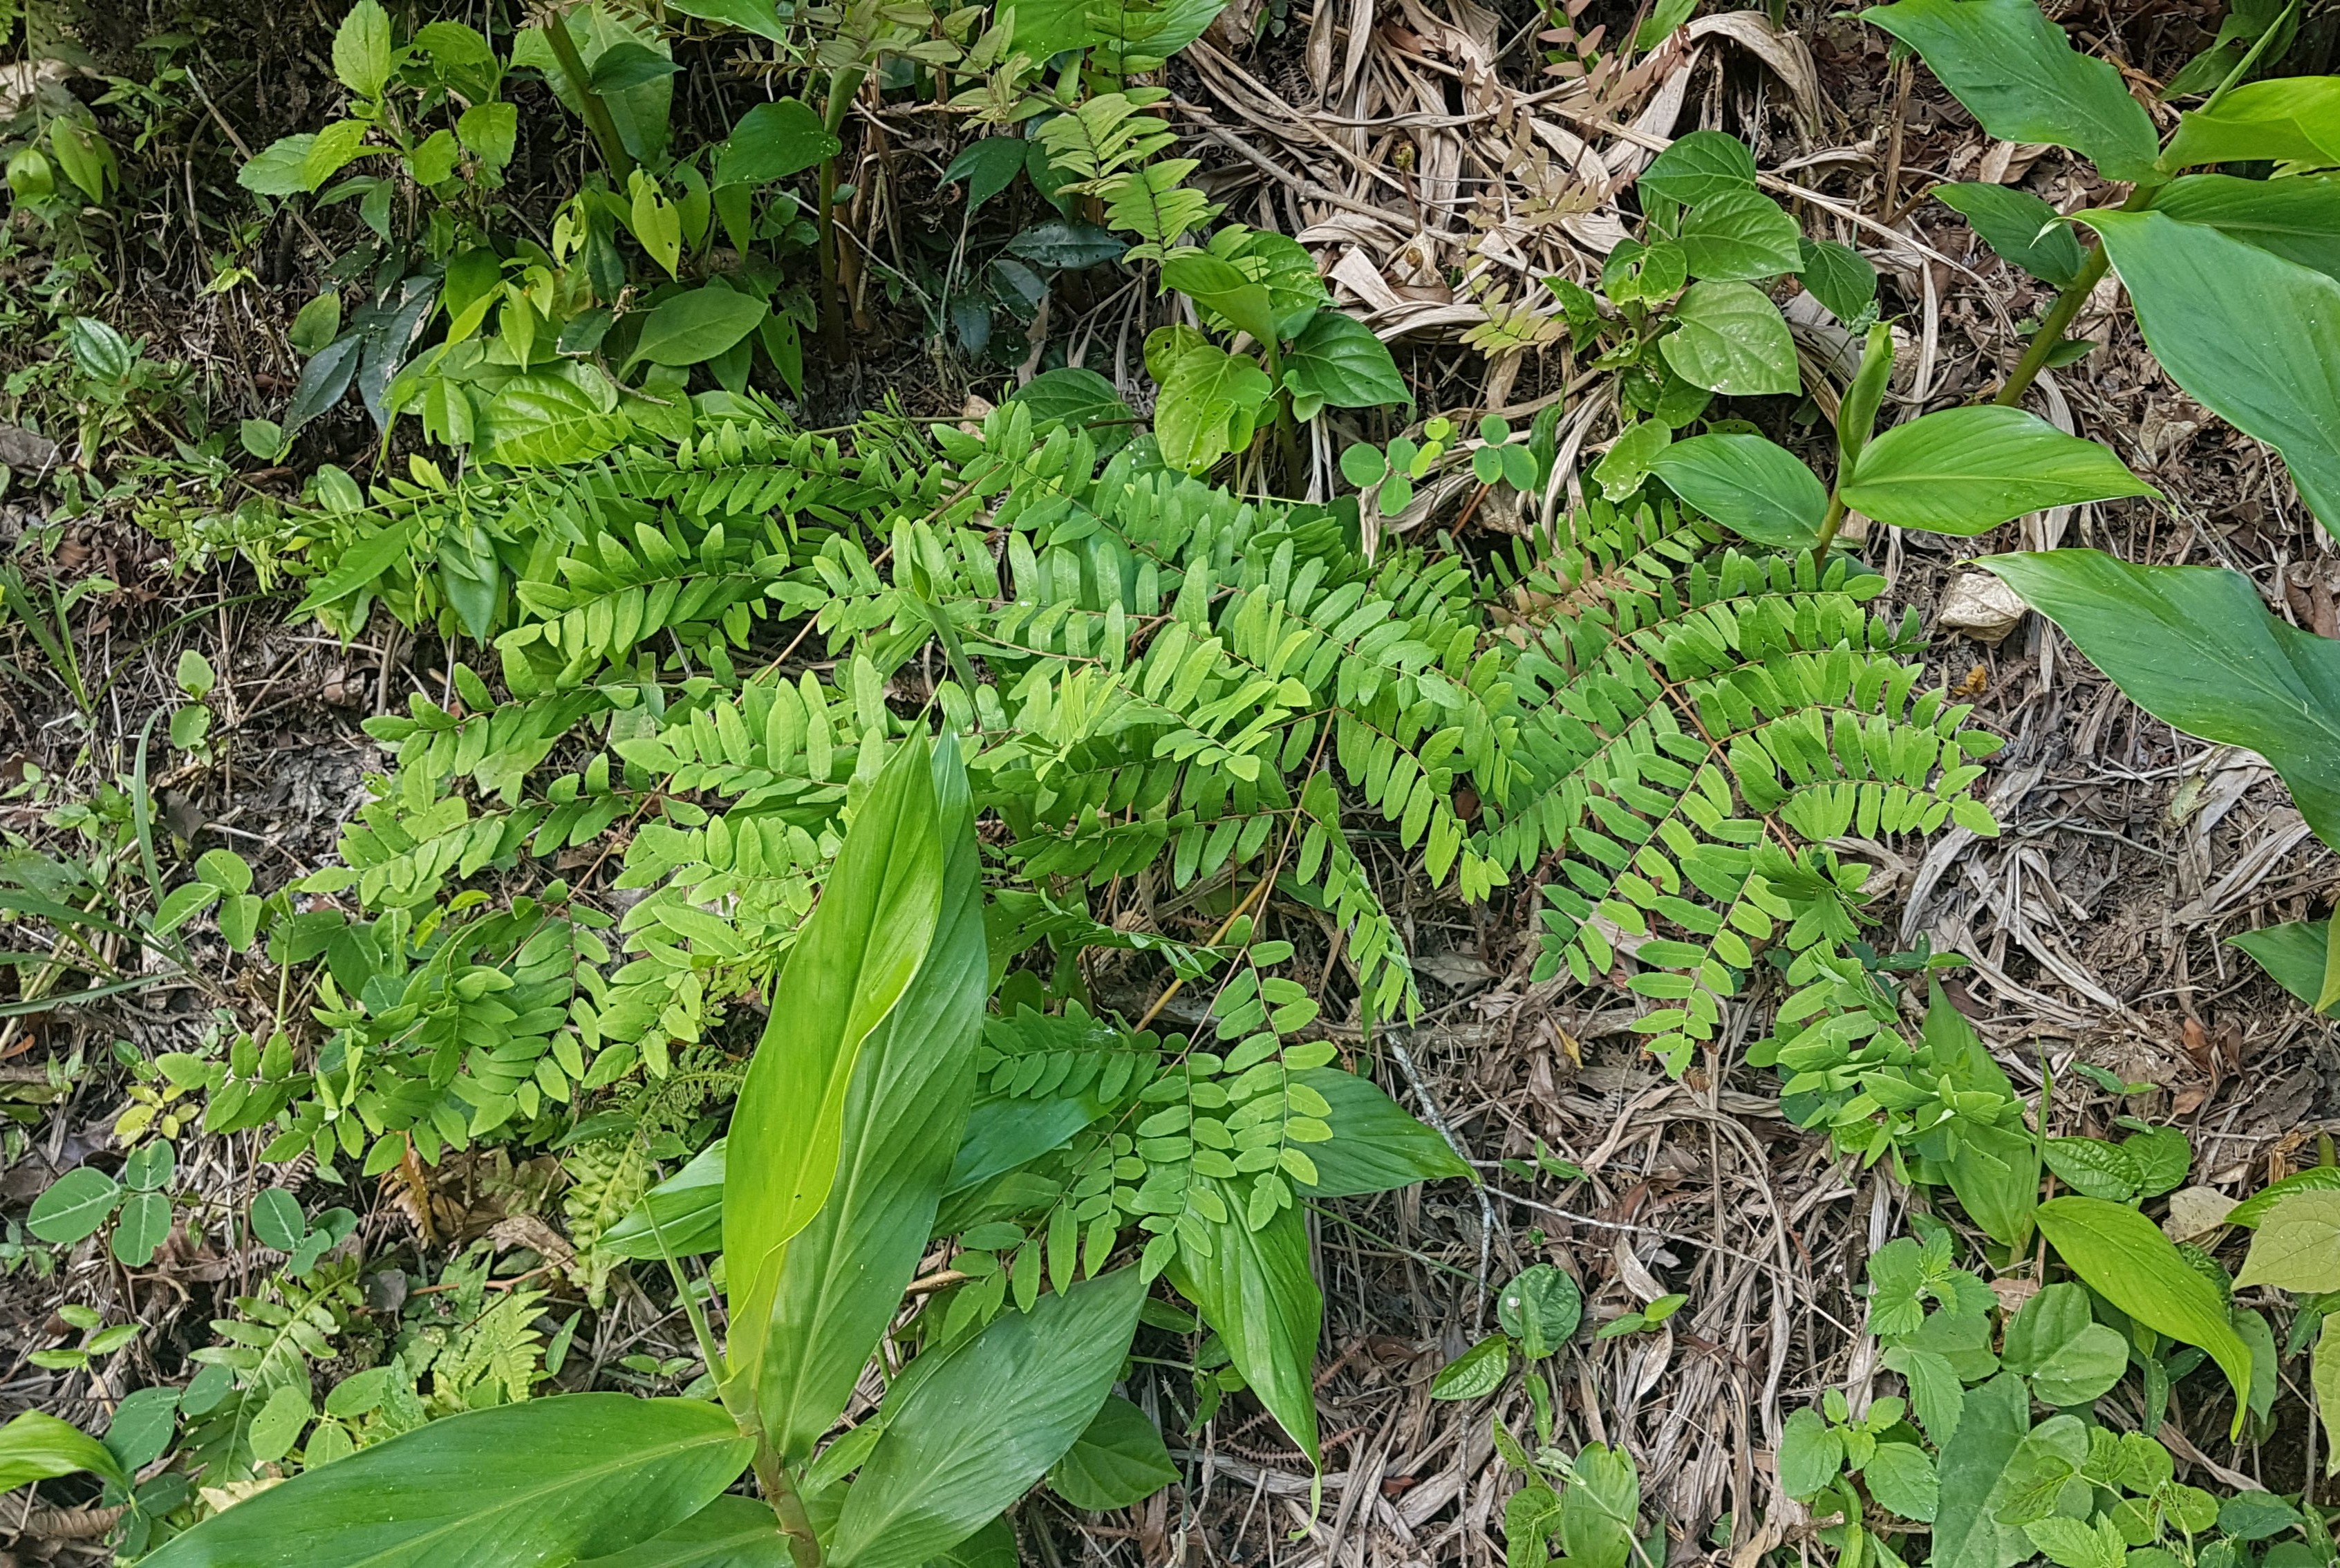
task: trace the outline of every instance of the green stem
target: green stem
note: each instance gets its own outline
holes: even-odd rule
[[[1997,405],[2012,406],[2019,403],[2090,293],[2106,273],[2109,258],[2100,240],[2090,251],[2077,276],[2057,296],[2002,389],[1993,401]]]
[[[1828,551],[1841,528],[1849,511],[1848,505],[1839,493],[1831,492],[1826,513],[1813,549],[1815,565],[1824,565]]]
[[[841,253],[835,216],[835,198],[838,179],[836,155],[825,156],[819,167],[817,219],[817,246],[822,285],[822,331],[827,355],[831,365],[843,365],[848,355],[841,273]],[[824,114],[824,127],[831,137],[838,136],[851,102],[868,74],[866,65],[842,67],[833,73]]]
[[[753,1465],[761,1487],[789,1544],[790,1553],[797,1568],[820,1568],[823,1561],[821,1546],[792,1474],[768,1446],[760,1443]]]
[[[580,111],[610,168],[622,180],[633,172],[636,163],[625,148],[604,100],[590,84],[590,74],[570,33],[565,14],[556,14],[548,20],[544,31],[550,48],[580,100]]]

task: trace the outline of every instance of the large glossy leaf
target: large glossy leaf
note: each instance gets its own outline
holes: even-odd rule
[[[1782,549],[1809,548],[1815,544],[1828,508],[1828,491],[1804,463],[1785,449],[1758,434],[1705,434],[1672,443],[1651,464],[1652,471],[1690,505],[1747,539]]]
[[[1988,182],[1937,185],[1930,194],[1961,214],[1997,255],[2038,278],[2061,289],[2077,279],[2086,258],[2070,227],[2046,201],[2031,193]]]
[[[2251,1387],[2252,1354],[2230,1323],[2220,1292],[2186,1260],[2155,1223],[2124,1205],[2086,1196],[2066,1196],[2040,1206],[2036,1216],[2040,1229],[2066,1264],[2093,1289],[2134,1319],[2163,1334],[2206,1350],[2226,1373],[2237,1394],[2233,1430],[2239,1434]]]
[[[1163,285],[1185,294],[1205,312],[1213,313],[1235,328],[1249,333],[1256,342],[1273,346],[1280,342],[1268,288],[1222,258],[1200,250],[1186,250],[1169,256],[1160,264]]]
[[[2268,614],[2249,581],[2233,572],[2210,568],[2137,566],[2089,550],[1994,556],[1981,562],[2053,621],[2142,709],[2187,733],[2257,750],[2282,774],[2308,824],[2326,843],[2340,847],[2340,643],[2303,631]]]
[[[932,942],[909,986],[862,1047],[844,1105],[839,1160],[832,1191],[810,1223],[788,1243],[772,1306],[759,1403],[768,1438],[787,1464],[802,1462],[843,1410],[887,1325],[893,1320],[927,1246],[967,1116],[975,1056],[988,988],[988,959],[973,807],[957,743],[947,737],[933,749],[932,783],[943,858],[941,910]]]
[[[1693,131],[1671,142],[1639,177],[1637,186],[1690,207],[1728,192],[1756,190],[1757,166],[1751,151],[1740,139],[1717,131]]]
[[[1660,351],[1677,373],[1699,387],[1730,395],[1752,395],[1796,392],[1800,384],[1794,346],[1785,320],[1770,299],[1745,282],[1708,282],[1691,284],[1674,309],[1677,329],[1660,341]]]
[[[2034,0],[1899,0],[1899,4],[1872,7],[1860,15],[1913,47],[1939,79],[1992,136],[2009,141],[2050,143],[2082,152],[2115,180],[2136,180],[2148,174],[2160,149],[2150,116],[2129,94],[2117,71],[2108,63],[2077,53],[2061,28],[2048,20]]]
[[[727,1139],[718,1138],[674,1176],[655,1186],[620,1221],[599,1236],[596,1249],[613,1256],[653,1260],[667,1256],[679,1257],[715,1251],[721,1246],[722,1191],[726,1176]]]
[[[1386,344],[1364,323],[1339,310],[1318,310],[1293,342],[1284,361],[1284,383],[1293,395],[1295,418],[1310,418],[1322,407],[1359,408],[1409,402],[1412,395]]]
[[[2003,1373],[1967,1393],[1956,1431],[1943,1446],[1938,1462],[1938,1498],[1932,1543],[1931,1568],[2007,1568],[2035,1554],[2020,1529],[1998,1524],[1985,1505],[2029,1428],[2030,1398],[2023,1381],[2014,1374]]]
[[[1231,452],[1249,446],[1259,412],[1274,393],[1274,383],[1251,356],[1230,352],[1205,340],[1189,343],[1165,366],[1155,412],[1155,432],[1165,462],[1190,474],[1200,474]]]
[[[616,1554],[590,1559],[578,1564],[576,1568],[793,1568],[793,1559],[770,1505],[757,1499],[728,1494],[717,1497],[698,1513],[659,1534]]]
[[[106,1445],[66,1422],[41,1412],[25,1411],[0,1427],[0,1493],[31,1483],[89,1470],[125,1486],[130,1477]]]
[[[511,379],[491,398],[485,415],[481,455],[493,461],[519,467],[552,467],[585,461],[612,449],[625,435],[630,422],[621,409],[606,408],[588,391],[564,377],[544,372],[527,372]]]
[[[2340,277],[2340,176],[2321,175],[2267,180],[2247,180],[2219,174],[2181,176],[2155,196],[2151,209],[2188,223],[2204,224],[2328,276]]]
[[[1307,1236],[1296,1208],[1282,1208],[1256,1232],[1245,1223],[1245,1195],[1215,1178],[1197,1176],[1192,1179],[1217,1193],[1230,1219],[1205,1223],[1212,1249],[1206,1255],[1182,1236],[1166,1272],[1174,1285],[1198,1308],[1205,1323],[1218,1334],[1234,1368],[1242,1374],[1254,1394],[1313,1463],[1318,1460],[1318,1425],[1312,1372],[1323,1313],[1323,1295],[1311,1273]]]
[[[812,916],[808,919],[773,990],[771,1015],[749,1070],[731,1121],[724,1197],[724,1243],[732,1331],[729,1351],[733,1374],[750,1393],[761,1390],[765,1341],[789,1241],[811,1222],[829,1196],[839,1166],[847,1098],[863,1047],[908,987],[936,938],[942,906],[945,859],[929,749],[920,741],[901,746],[860,804]]]
[[[2227,943],[2243,950],[2301,1003],[2314,1007],[2325,991],[2331,949],[2330,921],[2295,921],[2278,924],[2228,938]],[[2331,1017],[2340,1017],[2340,999],[2319,1009]]]
[[[1096,443],[1100,455],[1109,456],[1134,439],[1138,422],[1111,381],[1096,372],[1084,367],[1062,367],[1039,373],[1007,399],[1031,409],[1036,436],[1057,427],[1086,431]]]
[[[1094,1513],[1131,1506],[1177,1480],[1180,1474],[1154,1421],[1130,1400],[1111,1394],[1076,1442],[1048,1473],[1051,1487],[1075,1507]]]
[[[654,308],[644,323],[632,357],[662,365],[689,366],[715,358],[751,333],[769,312],[765,301],[711,284],[672,296]]]
[[[154,1568],[529,1568],[617,1553],[696,1514],[746,1469],[753,1446],[722,1408],[704,1402],[598,1393],[548,1397],[447,1417],[312,1470],[251,1497],[174,1539],[142,1562]]]
[[[717,164],[715,184],[757,185],[780,180],[810,168],[840,151],[841,144],[810,106],[798,99],[782,99],[752,106],[734,125]]]
[[[2113,264],[2130,294],[2140,327],[2156,357],[2186,391],[2210,410],[2283,453],[2302,498],[2328,530],[2340,531],[2340,282],[2209,227],[2146,212],[2094,213],[2086,219],[2102,234]]]
[[[1333,1108],[1327,1120],[1335,1131],[1331,1141],[1309,1146],[1318,1180],[1306,1190],[1314,1197],[1353,1196],[1392,1190],[1423,1181],[1458,1178],[1477,1181],[1476,1175],[1441,1134],[1410,1115],[1370,1079],[1331,1067],[1304,1069],[1294,1077],[1323,1097]]]
[[[1960,535],[1975,534],[2028,511],[2095,500],[2156,493],[2106,447],[2062,432],[2027,411],[1991,404],[1941,411],[1893,428],[1867,443],[1849,481],[1840,481],[1839,493],[1850,507],[1882,523]]]
[[[1798,269],[1802,265],[1800,233],[1793,218],[1772,199],[1752,189],[1721,191],[1693,207],[1684,219],[1679,238],[1691,277],[1724,281],[1766,280]]]
[[[623,146],[637,160],[655,160],[665,151],[669,136],[669,118],[674,76],[660,74],[619,92],[600,94]],[[577,5],[561,14],[589,77],[606,52],[630,45],[663,58],[671,58],[671,46],[653,25],[616,5]],[[581,113],[581,101],[545,36],[542,25],[523,28],[514,39],[510,64],[537,69],[572,115]]]
[[[1135,1268],[1125,1268],[1041,1297],[1029,1312],[1006,1311],[970,1339],[939,1355],[941,1365],[920,1375],[886,1418],[886,1428],[845,1497],[828,1560],[838,1568],[916,1568],[974,1533],[1022,1495],[1067,1452],[1091,1424],[1123,1367],[1145,1292]]]
[[[2162,162],[2171,170],[2203,164],[2262,161],[2295,162],[2324,165],[2340,164],[2340,76],[2284,76],[2246,84],[2225,94],[2215,106],[2185,113]]]
[[[683,15],[729,25],[783,44],[789,40],[788,25],[780,19],[775,0],[667,0],[668,9]]]

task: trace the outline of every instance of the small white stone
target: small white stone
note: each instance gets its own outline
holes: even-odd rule
[[[1978,571],[1961,574],[1952,581],[1940,603],[1937,622],[1942,630],[1959,632],[1984,645],[1997,646],[2020,623],[2028,608],[2008,585],[1992,574]]]

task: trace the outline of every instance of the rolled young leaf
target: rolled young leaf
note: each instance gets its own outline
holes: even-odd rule
[[[1720,524],[1755,541],[1782,549],[1809,548],[1816,543],[1829,506],[1826,489],[1803,463],[1785,449],[1758,434],[1705,434],[1671,444],[1650,466],[1686,502]]]
[[[2252,1381],[2252,1354],[2231,1325],[2218,1290],[2186,1262],[2158,1226],[2137,1211],[2117,1203],[2084,1196],[2067,1196],[2041,1205],[2035,1215],[2039,1227],[2062,1259],[2085,1283],[2131,1317],[2151,1328],[2206,1351],[2227,1375],[2238,1400],[2232,1427],[2238,1437],[2247,1410]]]
[[[1901,0],[1862,12],[1860,16],[1909,45],[1991,135],[2005,141],[2049,143],[2084,153],[2111,179],[2132,181],[2148,176],[2160,149],[2150,116],[2129,94],[2117,71],[2109,64],[2076,52],[2062,29],[2044,16],[2035,0]]]
[[[597,1393],[547,1397],[446,1417],[304,1473],[220,1513],[141,1561],[150,1568],[530,1568],[611,1554],[647,1540],[696,1514],[746,1469],[754,1447],[725,1410],[705,1402]]]
[[[848,1491],[828,1547],[831,1568],[918,1568],[981,1528],[1029,1489],[1086,1431],[1123,1368],[1145,1292],[1135,1268],[1126,1268],[1041,1296],[1029,1312],[1007,1311],[957,1347],[933,1354],[938,1365],[903,1378],[898,1406],[887,1410],[885,1431]]]
[[[770,1017],[749,1069],[730,1125],[724,1200],[724,1245],[732,1328],[729,1354],[732,1378],[750,1395],[761,1387],[760,1369],[787,1243],[811,1221],[828,1197],[838,1167],[847,1095],[863,1046],[904,994],[933,943],[940,917],[944,862],[929,749],[923,741],[901,746],[861,802],[820,896],[774,987]]]
[[[2340,643],[2306,633],[2268,614],[2249,580],[2218,568],[2137,566],[2094,551],[2061,550],[1990,557],[1980,562],[2051,620],[2142,709],[2190,735],[2258,750],[2284,779],[2311,829],[2327,843],[2340,848]]]
[[[1978,405],[1940,411],[1893,428],[1867,443],[1849,479],[1839,481],[1839,494],[1849,506],[1882,523],[1958,535],[1972,535],[2029,511],[2089,501],[2157,493],[2104,446],[2063,433],[2033,414],[2010,407]]]
[[[2340,283],[2212,228],[2149,211],[2138,213],[2099,212],[2081,216],[2101,234],[2112,264],[2130,294],[2140,327],[2156,358],[2191,396],[2244,432],[2274,446],[2284,456],[2302,499],[2330,531],[2340,531]]]
[[[958,744],[947,735],[933,748],[931,775],[944,860],[940,917],[935,937],[908,987],[862,1047],[845,1102],[837,1175],[828,1200],[787,1247],[770,1311],[758,1403],[768,1440],[788,1464],[803,1462],[842,1412],[882,1335],[894,1318],[927,1245],[967,1120],[988,985],[988,954],[973,805]]]

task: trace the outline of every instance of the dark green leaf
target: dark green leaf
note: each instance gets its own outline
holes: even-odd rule
[[[2153,212],[2121,213],[2106,212],[2087,218],[2099,233],[2129,293],[2147,344],[2170,375],[2204,406],[2283,453],[2302,498],[2329,531],[2340,530],[2340,282],[2208,227]]]
[[[842,143],[828,131],[818,114],[798,99],[782,99],[754,105],[735,124],[716,164],[715,185],[759,185],[788,178],[838,154]]]
[[[933,1354],[940,1365],[917,1376],[887,1416],[885,1431],[847,1493],[828,1559],[837,1568],[917,1568],[993,1520],[1062,1458],[1091,1424],[1124,1365],[1145,1291],[1135,1268],[1125,1268],[1040,1297],[1028,1313],[1009,1309],[960,1346]]]
[[[2205,225],[2326,275],[2340,278],[2340,176],[2325,175],[2249,181],[2218,174],[2182,176],[2157,194],[2151,209],[2184,222]]]
[[[1728,192],[1752,192],[1756,186],[1757,167],[1751,151],[1737,138],[1718,131],[1696,131],[1676,139],[1659,154],[1639,178],[1637,186],[1690,207]]]
[[[1285,385],[1294,396],[1295,417],[1309,417],[1321,406],[1360,408],[1407,403],[1412,396],[1386,345],[1363,323],[1341,311],[1319,310],[1295,337],[1284,361]]]
[[[614,94],[678,73],[679,68],[670,58],[635,43],[621,43],[604,52],[590,68],[590,78],[596,94]]]
[[[1178,1480],[1181,1472],[1170,1457],[1157,1426],[1136,1404],[1118,1395],[1109,1395],[1086,1430],[1049,1472],[1049,1484],[1074,1507],[1093,1513],[1131,1506]]]
[[[1442,1136],[1407,1113],[1373,1081],[1333,1067],[1302,1069],[1294,1078],[1323,1096],[1333,1109],[1327,1120],[1335,1131],[1332,1141],[1309,1146],[1319,1179],[1307,1191],[1315,1197],[1353,1196],[1396,1189],[1417,1182],[1452,1178],[1476,1179],[1471,1169]]]
[[[2258,1542],[2299,1525],[2304,1522],[2298,1510],[2284,1498],[2265,1491],[2244,1491],[2226,1498],[2219,1507],[2218,1528],[2228,1538],[2244,1541]]]
[[[1486,1336],[1443,1367],[1431,1384],[1430,1397],[1436,1400],[1462,1401],[1483,1397],[1500,1387],[1510,1368],[1509,1338],[1501,1333]]]
[[[1008,242],[1005,249],[1008,253],[1044,267],[1060,270],[1077,270],[1118,260],[1126,249],[1126,243],[1094,224],[1066,219],[1049,219],[1027,227]]]
[[[708,285],[670,297],[653,309],[643,324],[632,358],[663,365],[689,366],[715,358],[752,333],[769,312],[765,301],[722,287]]]
[[[2328,965],[2329,921],[2295,921],[2271,926],[2227,938],[2227,943],[2243,950],[2300,1002],[2312,1007],[2322,994]],[[2340,1000],[2322,1009],[2327,1017],[2340,1017]]]
[[[966,180],[968,184],[968,215],[977,213],[985,203],[1007,187],[1026,164],[1028,144],[1025,137],[990,136],[964,147],[944,172],[945,184]]]
[[[1745,283],[1708,281],[1691,285],[1674,310],[1677,329],[1659,341],[1661,352],[1678,374],[1698,386],[1730,396],[1798,392],[1800,381],[1792,339],[1777,306],[1760,292]]]
[[[789,42],[788,24],[781,20],[774,0],[667,0],[667,8],[682,15],[723,24],[780,43]]]
[[[2067,1265],[2089,1286],[2139,1323],[2206,1351],[2226,1374],[2237,1394],[2235,1430],[2239,1433],[2251,1384],[2251,1354],[2230,1324],[2220,1291],[2190,1265],[2152,1220],[2124,1206],[2083,1196],[2070,1196],[2041,1205],[2037,1213],[2038,1225]]]
[[[1554,1265],[1538,1264],[1520,1272],[1503,1289],[1497,1299],[1498,1322],[1530,1360],[1543,1359],[1563,1345],[1574,1335],[1581,1320],[1582,1291],[1572,1277]]]
[[[304,425],[339,402],[355,378],[366,343],[362,336],[353,331],[333,340],[307,362],[295,385],[293,395],[282,422],[283,439],[289,442]]]
[[[1932,1568],[2008,1568],[2032,1555],[2032,1547],[2018,1527],[2002,1525],[1993,1518],[1986,1503],[2029,1429],[2030,1397],[2023,1380],[2011,1374],[2002,1374],[1968,1393],[1955,1434],[1943,1444],[1938,1465],[1939,1498],[1933,1536]]]
[[[972,803],[958,746],[947,740],[932,749],[931,796],[942,859],[940,911],[930,944],[906,990],[862,1045],[844,1104],[838,1163],[827,1201],[787,1245],[771,1308],[758,1404],[768,1440],[788,1464],[805,1461],[844,1408],[918,1267],[966,1123],[988,982],[988,954]]]
[[[576,1568],[794,1568],[794,1561],[770,1505],[757,1499],[729,1494],[715,1498],[697,1513],[661,1533],[616,1554],[580,1562]]]
[[[1042,372],[1010,395],[1008,402],[1022,402],[1031,410],[1036,436],[1056,428],[1087,431],[1096,442],[1100,456],[1108,456],[1128,443],[1137,430],[1136,417],[1109,380],[1096,372],[1080,367],[1064,367]]]
[[[2308,824],[2326,843],[2340,846],[2340,643],[2300,630],[2268,614],[2249,580],[2220,569],[2137,566],[2090,550],[1995,556],[1982,562],[2051,620],[2142,709],[2189,734],[2258,750],[2282,774]]]
[[[775,987],[791,1004],[773,1009],[751,1063],[731,1121],[724,1201],[724,1232],[733,1374],[749,1390],[762,1390],[767,1339],[791,1239],[810,1224],[829,1196],[840,1161],[848,1095],[866,1043],[904,996],[927,956],[942,919],[945,858],[929,748],[922,738],[899,747],[860,804],[813,914],[806,922]]]
[[[1930,194],[1963,216],[1996,254],[2033,276],[2061,289],[2077,280],[2086,257],[2069,224],[2046,201],[2028,192],[1991,183],[1938,184]]]
[[[2126,1203],[2140,1195],[2141,1175],[2133,1157],[2113,1144],[2088,1137],[2058,1137],[2047,1140],[2042,1148],[2048,1167],[2076,1191],[2085,1196]]]
[[[126,1196],[110,1244],[115,1259],[133,1268],[144,1268],[150,1265],[170,1235],[172,1210],[169,1198],[158,1191],[133,1191]]]
[[[1840,323],[1852,324],[1869,313],[1877,300],[1878,274],[1874,266],[1853,248],[1832,241],[1801,241],[1799,281]]]
[[[35,1236],[55,1245],[69,1245],[96,1232],[122,1199],[123,1188],[105,1174],[85,1165],[69,1171],[45,1190],[32,1205],[26,1227]]]
[[[1673,442],[1651,463],[1652,471],[1691,506],[1748,539],[1780,549],[1809,548],[1816,544],[1828,506],[1827,490],[1802,462],[1785,449],[1760,435],[1709,434]]]
[[[2283,76],[2245,84],[2231,90],[2212,107],[2186,112],[2162,161],[2172,171],[2203,164],[2266,161],[2304,163],[2315,165],[2340,164],[2340,78],[2325,75]]]
[[[1839,1434],[1829,1425],[1819,1411],[1807,1407],[1791,1412],[1783,1427],[1776,1459],[1777,1474],[1782,1490],[1794,1499],[1810,1499],[1832,1484],[1842,1469],[1845,1454]]]
[[[2022,409],[1981,404],[1937,412],[1887,431],[1867,444],[1849,481],[1840,482],[1839,492],[1850,507],[1882,523],[1952,534],[1973,535],[2020,515],[2057,505],[2157,492],[2132,473],[2107,447],[2064,433]]]
[[[2087,1292],[2077,1285],[2059,1284],[2043,1287],[2028,1301],[2008,1327],[2001,1364],[2008,1370],[2030,1379],[2035,1395],[2048,1405],[2067,1406],[2088,1404],[2112,1388],[2127,1368],[2127,1344],[2117,1333],[2095,1322]]]
[[[1801,237],[1793,218],[1771,198],[1751,189],[1720,192],[1690,209],[1678,237],[1691,277],[1717,281],[1745,281],[1767,279],[1799,270],[1802,264]]]
[[[1229,1220],[1207,1224],[1211,1250],[1206,1255],[1184,1236],[1167,1272],[1172,1283],[1195,1305],[1219,1337],[1253,1393],[1313,1463],[1318,1456],[1318,1429],[1313,1377],[1314,1349],[1322,1325],[1323,1296],[1310,1271],[1308,1237],[1297,1207],[1281,1208],[1255,1232],[1245,1223],[1245,1194],[1233,1185],[1197,1176],[1225,1204]]]
[[[1273,348],[1280,342],[1268,290],[1228,262],[1203,251],[1192,250],[1170,255],[1160,264],[1163,285],[1186,294],[1206,316],[1216,315],[1229,326],[1249,333],[1255,342]]]
[[[2056,1513],[2085,1513],[2088,1508],[2089,1488],[2080,1473],[2088,1457],[2090,1445],[2087,1429],[2076,1416],[2059,1414],[2032,1429],[2018,1444],[1986,1502],[1985,1510],[1999,1525],[2019,1527]]]
[[[1861,16],[1914,47],[1935,74],[1994,137],[2008,141],[2048,143],[2082,152],[2111,180],[2136,180],[2147,176],[2160,150],[2149,115],[2129,94],[2118,72],[2109,64],[2075,52],[2061,28],[2048,21],[2033,0],[1904,0],[1862,12]]]
[[[588,391],[564,377],[543,372],[527,372],[508,381],[490,401],[483,418],[482,455],[491,461],[516,467],[553,467],[585,461],[611,449],[622,439],[630,423],[622,411],[606,407]]]
[[[548,1397],[446,1417],[301,1474],[210,1518],[142,1561],[150,1568],[311,1568],[362,1563],[376,1568],[529,1568],[614,1554],[696,1514],[745,1470],[753,1446],[721,1408],[702,1402],[598,1393]]]
[[[169,1446],[174,1429],[181,1390],[168,1384],[137,1389],[125,1395],[117,1405],[104,1437],[104,1445],[124,1471],[134,1474],[161,1456]]]

